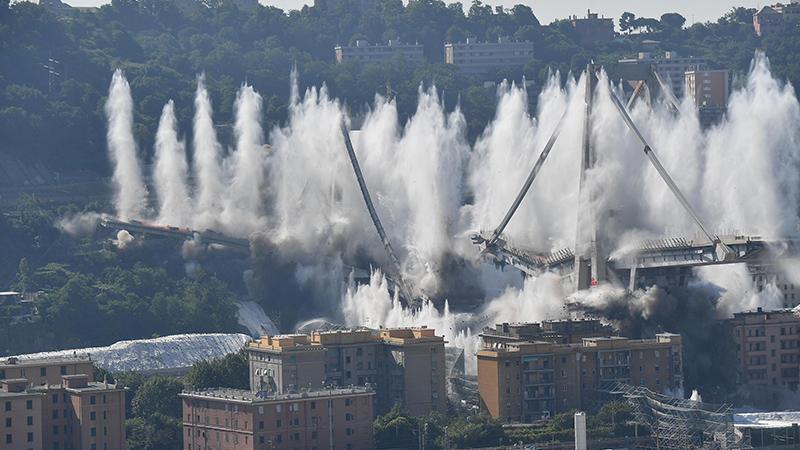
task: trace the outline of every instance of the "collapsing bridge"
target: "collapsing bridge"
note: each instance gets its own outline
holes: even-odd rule
[[[599,80],[595,66],[589,63],[585,72],[586,83],[579,195],[580,211],[588,211],[587,217],[579,217],[575,248],[559,250],[548,254],[534,254],[511,247],[502,234],[525,197],[562,131],[567,115],[565,111],[503,219],[493,231],[476,233],[471,236],[472,242],[479,247],[482,256],[501,266],[510,265],[526,275],[535,276],[545,272],[553,272],[561,275],[566,284],[577,290],[583,290],[602,282],[611,282],[634,289],[656,284],[685,285],[691,277],[693,267],[724,264],[745,263],[751,267],[765,265],[793,249],[794,240],[769,241],[757,236],[720,236],[710,233],[691,204],[675,183],[628,113],[628,109],[611,89],[610,98],[621,118],[642,145],[644,154],[698,228],[702,237],[698,239],[676,238],[644,241],[630,248],[615,251],[613,256],[605,251],[601,235],[603,211],[595,211],[590,192],[585,192],[587,172],[595,167],[597,158],[592,136],[592,112],[595,86]],[[667,96],[670,105],[677,113],[677,104],[673,97]],[[656,74],[651,81],[663,87],[663,82]],[[640,85],[631,98],[629,105],[640,95]]]

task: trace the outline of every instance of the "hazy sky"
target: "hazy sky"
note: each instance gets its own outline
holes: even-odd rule
[[[618,19],[624,11],[630,11],[639,16],[659,17],[663,12],[677,12],[686,17],[688,23],[716,20],[731,8],[735,6],[760,7],[766,4],[776,3],[778,1],[730,0],[484,0],[491,5],[502,5],[508,7],[521,3],[530,6],[541,22],[546,24],[557,18],[563,18],[575,14],[581,16],[590,8],[602,15]],[[297,9],[306,4],[313,4],[313,0],[260,0],[262,4],[274,5],[284,9]],[[104,0],[66,0],[66,3],[76,6],[85,6],[98,5],[111,2]],[[469,6],[472,0],[461,0],[462,4]]]

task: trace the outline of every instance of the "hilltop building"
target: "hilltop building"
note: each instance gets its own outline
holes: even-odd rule
[[[247,345],[249,361],[251,389],[258,391],[286,393],[302,388],[320,388],[326,386],[370,386],[376,391],[376,410],[380,413],[386,412],[397,402],[413,415],[424,415],[433,411],[446,412],[445,363],[444,338],[435,334],[435,330],[422,327],[373,330],[364,329],[315,332],[308,335],[265,336]]]
[[[570,17],[570,22],[578,36],[579,42],[583,45],[590,45],[605,44],[612,41],[615,35],[614,28],[614,23],[612,18],[599,17],[597,13],[593,13],[588,9],[586,18],[579,18],[576,16]]]
[[[636,65],[653,66],[664,81],[668,83],[675,97],[682,98],[684,94],[684,76],[686,72],[707,70],[708,64],[705,59],[688,56],[680,56],[677,52],[671,51],[666,51],[663,56],[657,56],[647,52],[640,52],[636,58],[618,60],[621,65]]]
[[[580,343],[558,343],[538,341],[528,342],[520,341],[486,347],[477,353],[478,381],[481,408],[493,417],[507,421],[529,422],[545,418],[564,411],[593,409],[606,400],[605,391],[616,382],[642,386],[658,392],[679,391],[683,388],[682,371],[682,342],[680,334],[661,333],[655,339],[633,340],[621,337],[594,337],[582,338]]]
[[[93,382],[89,374],[94,374],[94,366],[90,360],[82,358],[21,361],[10,357],[0,367],[0,422],[5,426],[0,431],[0,448],[9,450],[92,449],[120,449],[125,447],[125,390],[112,384]]]
[[[755,32],[760,38],[770,33],[788,28],[800,24],[800,0],[792,0],[787,4],[779,3],[769,6],[765,6],[753,15],[753,24]]]
[[[795,311],[788,309],[784,310],[768,311],[759,308],[754,311],[735,313],[734,318],[729,321],[733,338],[736,344],[736,373],[737,383],[742,391],[747,393],[750,401],[762,407],[771,408],[779,407],[787,390],[797,392],[800,381],[800,315]]]
[[[534,43],[527,41],[512,41],[507,38],[501,37],[495,42],[478,42],[472,38],[467,38],[465,43],[445,43],[445,63],[456,65],[463,74],[470,76],[486,76],[499,69],[522,68],[534,58]]]
[[[401,55],[409,62],[420,64],[424,61],[423,45],[417,43],[413,44],[404,43],[394,40],[389,40],[386,45],[380,44],[371,45],[365,40],[357,40],[354,46],[343,46],[339,45],[334,48],[336,61],[338,63],[353,61],[361,63],[374,63],[389,60],[397,55]]]
[[[185,450],[223,449],[262,450],[285,449],[323,449],[332,448],[352,450],[365,450],[373,448],[373,391],[367,388],[352,387],[343,389],[304,390],[291,394],[281,394],[229,389],[213,389],[180,393],[183,405],[183,441]]]

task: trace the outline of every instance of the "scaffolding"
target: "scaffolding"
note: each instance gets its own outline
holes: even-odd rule
[[[730,406],[713,404],[679,398],[674,398],[655,393],[644,387],[620,383],[616,383],[607,387],[609,393],[620,396],[632,407],[637,424],[646,427],[650,432],[650,444],[639,447],[660,450],[739,450],[752,449],[747,439],[735,430]]]

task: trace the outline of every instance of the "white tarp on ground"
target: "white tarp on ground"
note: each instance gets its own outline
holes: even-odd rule
[[[790,427],[794,424],[800,424],[800,411],[785,411],[783,412],[744,413],[734,414],[734,424],[737,427],[752,428],[779,428]]]
[[[132,371],[148,372],[176,370],[189,367],[199,360],[223,357],[228,354],[238,352],[251,338],[244,334],[180,334],[151,339],[120,341],[109,346],[36,353],[16,356],[21,360],[29,359],[65,357],[89,354],[97,366],[111,372]]]

